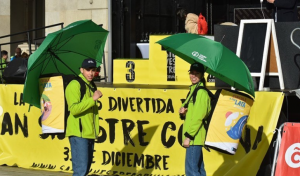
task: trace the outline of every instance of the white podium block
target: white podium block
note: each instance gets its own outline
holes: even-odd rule
[[[149,43],[137,43],[137,45],[141,53],[143,58],[149,58]]]

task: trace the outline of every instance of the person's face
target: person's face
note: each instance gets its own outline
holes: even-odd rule
[[[17,56],[21,56],[21,49],[20,48],[16,48],[15,52]]]
[[[2,58],[6,60],[7,60],[8,56],[9,55],[2,55]]]
[[[192,70],[189,72],[190,79],[192,83],[193,84],[197,84],[200,80],[202,76],[203,75],[199,72]]]
[[[95,75],[96,69],[97,68],[80,68],[80,70],[83,75],[88,81],[92,81]]]

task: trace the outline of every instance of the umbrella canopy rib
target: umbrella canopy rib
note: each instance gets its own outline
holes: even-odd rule
[[[69,52],[73,53],[83,56],[85,56],[87,58],[90,56],[84,55],[84,54],[73,51],[67,50],[59,50],[62,51],[66,51],[64,52],[60,52],[56,54],[71,53]]]
[[[47,60],[49,56],[50,57],[52,56],[50,55],[48,56],[44,56],[47,58],[44,60],[40,60],[39,63],[35,64],[36,65],[32,67],[27,71],[32,71],[33,70],[42,64],[44,64],[45,60]],[[47,52],[46,55],[48,54]]]
[[[65,43],[66,45],[75,35],[72,36],[62,41],[61,42],[61,43],[60,42],[59,44],[60,40],[57,44],[53,45],[52,44],[53,50],[54,51],[60,50],[64,45],[65,47]],[[60,44],[62,43],[63,43],[59,48],[53,48],[56,47]]]
[[[76,75],[78,74],[72,69],[64,62],[53,52],[51,51],[49,52],[59,61],[71,71]]]
[[[68,40],[70,40],[75,36],[77,35],[73,35],[67,38],[62,41],[60,41],[60,38],[58,42],[54,42],[52,43],[57,43],[50,46],[55,47],[56,47],[60,44],[64,42],[65,42],[61,47],[55,50],[55,51],[60,49],[62,47],[67,43],[70,41]],[[90,32],[86,32],[80,33],[80,35],[88,33],[100,33],[97,31],[92,31]],[[64,33],[61,33],[61,37],[62,35]]]
[[[61,73],[58,68],[57,66],[56,59],[52,57],[53,62],[55,67],[59,74],[60,73]]]
[[[52,42],[53,46],[52,44],[50,47],[51,50],[53,48],[54,50],[54,46],[55,47],[58,45],[54,45],[55,43],[59,44],[60,41],[63,34],[63,32],[59,34],[59,37],[56,37],[54,41]],[[56,43],[56,38],[58,40]]]
[[[49,64],[50,60],[52,60],[52,57],[50,56],[50,58],[47,59],[47,61],[44,62],[43,66],[42,66],[42,69],[41,69],[40,76],[44,71],[46,69],[47,65]],[[47,62],[47,64],[45,65],[45,62]],[[48,62],[47,61],[48,61]]]

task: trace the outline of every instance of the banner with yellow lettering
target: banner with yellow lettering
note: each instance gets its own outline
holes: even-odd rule
[[[95,142],[95,148],[93,161],[90,173],[105,175],[141,175],[145,176],[154,175],[184,175],[185,150],[181,145],[181,133],[183,121],[178,117],[178,110],[188,91],[188,89],[120,88],[97,87],[103,92],[103,96],[98,103],[100,128],[100,133]],[[22,101],[23,85],[0,85],[0,164],[15,165],[25,168],[70,172],[72,168],[69,141],[63,135],[51,134],[42,134],[41,123],[39,125],[40,109],[33,107],[29,111],[29,106]],[[249,171],[246,175],[255,175],[266,152],[273,135],[283,98],[282,93],[258,92],[253,106],[251,110],[247,127],[252,142],[246,141],[246,145],[239,146],[235,155],[231,156],[219,153],[215,151],[208,152],[204,151],[205,167],[208,175],[245,175],[245,169]],[[260,141],[254,142],[256,137],[261,137]]]

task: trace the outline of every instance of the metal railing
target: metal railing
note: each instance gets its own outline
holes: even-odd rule
[[[281,142],[281,132],[285,124],[284,122],[279,128],[277,131],[277,140],[275,141],[274,142],[276,146],[275,147],[274,156],[272,164],[271,176],[274,176],[277,162],[277,159],[278,155]]]
[[[20,35],[26,33],[27,35],[27,40],[16,41],[4,43],[0,43],[0,50],[1,52],[1,46],[4,45],[14,44],[17,43],[28,42],[29,54],[32,54],[32,50],[31,45],[32,43],[30,33],[36,31],[48,28],[59,26],[61,26],[61,30],[63,27],[64,23],[58,23],[56,24],[55,24],[38,28],[33,29],[17,33],[1,36],[0,35],[0,39],[9,37],[17,35]],[[106,83],[107,81],[106,69],[105,60],[105,52],[103,52],[103,60],[104,78],[100,78],[99,81],[104,80]],[[0,83],[3,83],[2,77],[4,68],[3,69],[3,65],[7,64],[9,62],[2,63],[2,54],[0,53],[0,59],[1,57],[0,64],[0,72],[1,77],[0,79]],[[45,35],[44,37],[36,38],[33,39],[33,40],[35,47],[35,51],[37,48],[37,41],[43,40],[47,37]],[[102,24],[98,25],[102,27],[104,25]]]
[[[27,40],[14,41],[5,43],[0,43],[0,51],[2,51],[1,46],[4,45],[8,45],[17,43],[28,42],[29,52],[29,54],[32,54],[32,50],[31,46],[32,40],[31,42],[31,37],[30,33],[36,31],[48,28],[59,26],[61,26],[62,29],[64,24],[65,23],[58,23],[56,24],[55,24],[38,28],[33,29],[25,31],[12,34],[1,36],[0,35],[0,39],[1,39],[13,36],[24,34],[26,33],[27,35]],[[2,53],[0,53],[0,59],[1,57],[0,64],[1,80],[0,82],[4,82],[2,81],[3,69],[3,65],[7,63],[2,63]],[[33,39],[33,40],[35,43],[35,50],[36,48],[36,40],[38,39]]]
[[[57,24],[46,26],[38,28],[33,29],[26,31],[21,32],[7,35],[1,36],[0,35],[0,39],[13,36],[22,34],[27,33],[27,40],[17,41],[5,43],[0,43],[0,52],[1,50],[1,46],[4,45],[18,43],[24,42],[28,42],[29,50],[29,54],[32,54],[31,45],[30,32],[36,31],[44,29],[53,27],[57,26],[61,26],[62,29],[64,24],[65,23],[57,23]],[[1,54],[0,57],[2,58]],[[32,39],[35,40],[37,39]]]

